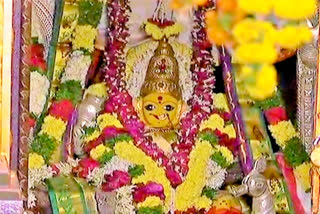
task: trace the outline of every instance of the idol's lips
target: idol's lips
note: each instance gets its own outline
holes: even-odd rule
[[[167,118],[166,114],[161,114],[160,116],[153,114],[149,114],[151,115],[157,119],[158,120],[166,120]]]

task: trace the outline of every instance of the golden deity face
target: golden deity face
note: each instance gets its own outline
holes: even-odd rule
[[[141,99],[140,107],[141,111],[141,117],[142,115],[146,124],[153,128],[172,128],[176,127],[179,121],[181,112],[182,102],[181,100],[178,100],[174,97],[166,93],[153,92],[147,95]]]

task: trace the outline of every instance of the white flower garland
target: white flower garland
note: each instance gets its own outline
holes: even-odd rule
[[[206,180],[206,186],[216,190],[220,188],[223,184],[226,178],[227,172],[227,170],[223,168],[222,168],[214,161],[211,160],[208,162]]]
[[[115,214],[135,214],[135,207],[133,204],[133,198],[132,194],[134,187],[135,186],[125,186],[123,187],[122,187],[117,190],[116,201],[116,205]]]
[[[72,53],[70,58],[66,65],[65,72],[61,80],[63,82],[65,82],[69,80],[73,80],[80,81],[83,89],[85,86],[86,75],[91,64],[91,58],[89,55],[85,55],[82,51],[77,50]]]
[[[41,114],[42,111],[46,101],[46,96],[47,98],[50,83],[46,76],[39,73],[39,72],[34,71],[30,73],[30,94],[29,109],[33,114],[37,115]]]

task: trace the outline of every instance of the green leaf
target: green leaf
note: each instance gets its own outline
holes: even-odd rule
[[[85,25],[87,24],[92,26],[96,28],[98,25],[100,21],[102,13],[103,3],[98,0],[82,0],[78,2],[79,10],[79,16],[78,23],[81,25]]]
[[[162,207],[163,206],[158,206],[156,207],[143,207],[139,208],[137,213],[140,214],[162,214],[164,213]]]
[[[212,200],[214,200],[216,196],[218,191],[214,189],[209,187],[205,187],[202,192],[202,196],[203,195]]]
[[[230,165],[227,162],[227,161],[224,156],[223,156],[221,152],[215,152],[211,157],[211,159],[217,163],[217,164],[223,168],[226,168]]]
[[[128,142],[132,140],[132,137],[130,135],[126,134],[121,134],[116,137],[111,139],[106,142],[106,145],[112,148],[114,147],[117,142]]]
[[[197,136],[202,140],[208,141],[212,146],[213,146],[217,144],[218,143],[218,139],[217,137],[211,130],[207,129],[203,131]]]
[[[133,179],[134,178],[137,177],[143,174],[145,170],[144,166],[142,165],[138,165],[131,167],[130,165],[128,172],[129,170],[129,173]]]
[[[81,101],[82,97],[82,90],[80,81],[70,80],[61,84],[60,87],[56,93],[56,99],[59,101],[65,99],[72,101],[73,104],[75,105],[79,103]]]
[[[298,137],[294,137],[288,141],[284,150],[284,154],[286,159],[292,167],[296,167],[309,160],[309,158],[308,154],[305,150],[304,146]]]
[[[283,102],[281,96],[280,90],[277,90],[277,93],[272,97],[268,99],[261,101],[257,101],[255,104],[255,106],[263,110],[265,110],[275,107],[282,106]]]
[[[88,136],[89,136],[95,132],[98,128],[97,126],[91,126],[87,127],[84,127],[83,129],[84,133],[83,134],[81,137],[82,139]]]
[[[51,157],[58,145],[55,140],[50,137],[46,134],[41,134],[37,136],[36,136],[32,142],[31,143],[30,148],[31,152],[34,152],[39,154],[43,156],[44,160],[48,163]]]
[[[115,152],[112,150],[113,151],[106,152],[100,157],[98,161],[99,161],[100,164],[104,164],[108,162],[115,156]]]

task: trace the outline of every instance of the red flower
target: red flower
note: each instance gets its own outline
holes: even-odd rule
[[[91,172],[100,165],[99,162],[91,158],[85,158],[79,161],[79,165],[75,168],[73,170],[74,173],[78,174],[79,177],[86,178],[88,176],[89,172]]]
[[[32,117],[30,115],[27,119],[27,122],[26,120],[29,129],[34,128],[36,124],[36,120]]]
[[[30,46],[29,50],[29,54],[30,58],[29,59],[29,65],[32,66],[40,68],[43,70],[46,70],[47,68],[46,61],[45,63],[44,56],[44,49],[43,45],[39,44],[34,44]]]
[[[105,176],[106,178],[106,184],[105,182],[102,186],[102,190],[106,192],[110,192],[117,189],[129,184],[131,180],[130,176],[127,172],[121,171],[115,170],[112,175]]]
[[[74,108],[72,102],[69,100],[62,100],[60,101],[55,101],[52,105],[49,111],[49,114],[58,118],[60,118],[65,121],[69,121],[69,120],[71,117],[74,110]]]
[[[267,120],[271,125],[275,125],[280,122],[288,120],[287,113],[286,115],[286,110],[282,107],[274,107],[270,109],[264,111],[265,116]]]
[[[53,174],[54,176],[59,174],[60,172],[60,171],[57,166],[57,164],[53,164],[55,165],[51,165],[51,170],[52,168]]]

